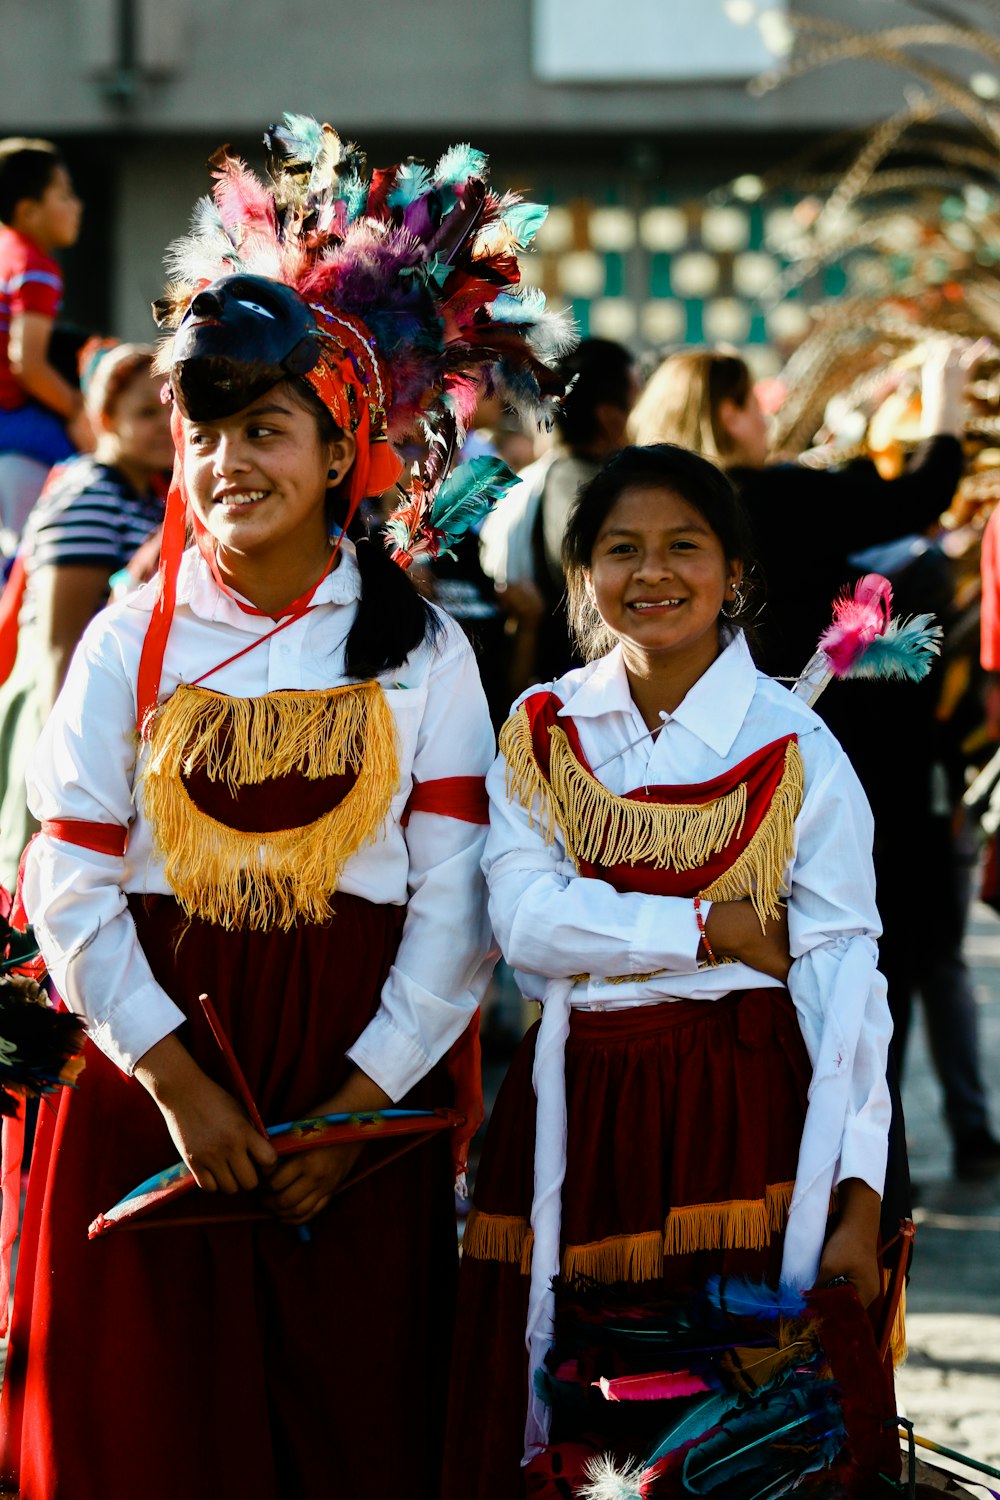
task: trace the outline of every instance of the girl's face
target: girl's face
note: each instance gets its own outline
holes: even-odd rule
[[[170,430],[170,409],[159,399],[162,378],[143,372],[130,381],[117,398],[111,411],[98,424],[114,436],[120,457],[152,472],[171,469],[174,448]]]
[[[321,439],[315,417],[299,401],[285,381],[236,414],[209,422],[184,421],[184,477],[192,505],[208,531],[224,549],[240,554],[255,555],[285,549],[310,555],[327,547],[326,494],[332,467],[342,479],[354,457],[354,438],[346,434],[330,444]]]
[[[723,603],[733,599],[743,571],[740,560],[726,560],[721,542],[698,509],[669,488],[635,487],[624,490],[609,512],[597,536],[586,581],[588,593],[603,621],[614,634],[652,659],[705,661],[706,668],[718,652],[718,619]]]

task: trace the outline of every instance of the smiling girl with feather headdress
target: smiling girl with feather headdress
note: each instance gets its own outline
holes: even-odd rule
[[[412,163],[367,175],[361,155],[316,121],[290,115],[267,135],[278,164],[266,185],[228,154],[216,160],[216,193],[197,207],[192,234],[171,251],[173,282],[156,313],[172,334],[164,352],[178,453],[157,582],[101,614],[87,632],[35,758],[29,796],[43,829],[27,860],[23,893],[61,993],[90,1028],[86,1086],[42,1119],[29,1190],[3,1412],[2,1484],[31,1500],[195,1500],[354,1497],[370,1486],[373,1422],[392,1436],[376,1456],[380,1490],[430,1500],[436,1495],[455,1262],[452,1174],[443,1132],[397,1162],[398,1146],[358,1143],[358,1114],[379,1129],[390,1106],[418,1112],[457,1105],[452,1155],[460,1168],[477,1120],[474,1016],[491,964],[480,867],[492,733],[473,657],[460,630],[418,596],[404,573],[414,554],[445,550],[512,479],[494,460],[449,474],[480,387],[542,418],[558,390],[548,366],[573,335],[518,283],[517,258],[543,211],[488,191],[482,154],[455,146],[431,169]],[[364,534],[358,507],[400,478],[392,443],[418,424],[430,456],[389,527],[394,556]],[[347,1132],[316,1147],[316,1116],[348,1119]]]

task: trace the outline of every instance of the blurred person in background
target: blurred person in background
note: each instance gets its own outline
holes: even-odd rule
[[[81,393],[50,363],[49,346],[62,298],[62,274],[52,252],[73,246],[79,233],[83,207],[56,147],[47,141],[15,137],[0,142],[0,296],[0,452],[17,452],[50,465],[68,457],[78,446],[90,446]]]
[[[891,576],[898,615],[929,610],[947,618],[952,594],[948,561],[923,535],[949,506],[963,472],[962,393],[968,373],[965,347],[944,337],[926,350],[921,376],[922,440],[900,476],[885,480],[870,460],[856,460],[839,469],[811,469],[794,462],[768,462],[769,430],[746,363],[734,354],[697,350],[668,356],[650,379],[631,417],[630,433],[639,445],[668,440],[697,450],[719,463],[736,485],[750,517],[767,598],[757,629],[761,666],[771,674],[792,679],[803,669],[830,619],[831,602],[862,574],[873,570]],[[831,686],[818,710],[840,740],[863,784],[876,819],[875,859],[883,933],[879,948],[894,1021],[894,1056],[902,1066],[914,994],[922,995],[932,1059],[941,1084],[956,1176],[973,1179],[1000,1174],[1000,1144],[992,1133],[980,1060],[974,992],[961,949],[967,905],[967,875],[951,830],[955,799],[949,790],[947,730],[936,714],[942,679],[937,670],[921,684],[859,683]]]
[[[173,452],[168,409],[160,400],[161,379],[151,373],[156,351],[151,346],[125,343],[113,345],[94,341],[83,351],[82,374],[87,413],[98,441],[94,454],[80,455],[55,469],[26,527],[21,551],[0,605],[0,653],[11,673],[0,691],[0,872],[13,889],[22,848],[37,827],[27,810],[23,780],[31,751],[62,685],[72,654],[88,622],[108,601],[111,578],[126,567],[160,525]]]
[[[605,460],[625,443],[627,419],[641,387],[635,360],[628,348],[612,340],[584,339],[558,366],[569,387],[555,420],[556,440],[551,448],[522,472],[522,482],[487,520],[483,528],[481,558],[484,571],[496,584],[514,636],[508,696],[514,696],[533,681],[553,678],[580,662],[571,642],[566,613],[561,548],[569,513],[583,485],[595,476]]]

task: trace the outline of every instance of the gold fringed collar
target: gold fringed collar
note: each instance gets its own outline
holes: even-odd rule
[[[572,721],[557,722],[559,701],[549,694],[549,703],[522,703],[500,731],[500,747],[506,762],[508,796],[520,802],[551,844],[557,828],[569,857],[581,873],[600,876],[621,888],[676,895],[700,894],[712,900],[751,899],[761,921],[778,913],[786,868],[794,848],[794,825],[804,796],[804,767],[794,735],[765,747],[747,762],[747,776],[728,773],[728,784],[716,795],[693,786],[684,801],[615,795],[592,774],[574,737]],[[624,867],[641,873],[624,884],[615,875]],[[755,762],[771,761],[767,774],[760,779]]]
[[[148,758],[139,777],[139,800],[152,829],[154,846],[164,859],[166,878],[184,912],[226,928],[289,929],[299,920],[322,923],[332,915],[332,899],[347,859],[379,834],[400,781],[395,721],[378,682],[370,682],[319,691],[277,691],[258,698],[238,698],[198,687],[180,686],[157,711]],[[302,826],[269,831],[245,831],[228,825],[197,806],[186,780],[198,772],[231,793],[297,773],[308,781],[352,775],[352,783],[336,806]]]

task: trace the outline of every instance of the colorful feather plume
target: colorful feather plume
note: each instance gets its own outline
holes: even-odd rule
[[[450,147],[432,170],[413,160],[367,176],[364,156],[330,127],[304,115],[287,114],[264,135],[273,159],[269,180],[263,181],[227,150],[215,158],[213,198],[197,205],[188,236],[170,247],[167,267],[176,281],[156,308],[162,326],[175,327],[200,283],[233,271],[269,276],[292,286],[309,300],[361,322],[368,331],[387,387],[387,427],[390,440],[400,439],[420,424],[429,435],[444,434],[447,447],[458,452],[469,416],[468,383],[540,423],[549,423],[563,386],[551,366],[576,340],[567,316],[547,311],[541,293],[523,291],[515,252],[529,243],[546,211],[511,194],[497,195],[486,185],[487,157],[465,143]],[[502,315],[494,318],[490,307],[503,296]]]
[[[792,687],[792,692],[813,705],[831,679],[890,679],[919,681],[929,673],[934,657],[939,654],[942,632],[929,614],[921,614],[900,622],[891,618],[892,587],[888,580],[877,574],[868,574],[835,601],[833,622],[821,635],[816,650]]]
[[[406,569],[418,555],[435,558],[443,555],[454,556],[453,548],[469,529],[475,527],[488,511],[517,481],[517,477],[501,459],[484,456],[462,465],[435,488],[428,485],[425,478],[416,475],[405,501],[389,518],[386,524],[386,540],[395,561]]]
[[[826,655],[835,676],[841,677],[847,674],[878,636],[883,634],[889,623],[891,612],[892,589],[888,580],[876,574],[868,574],[859,580],[853,591],[845,591],[833,604],[833,622],[820,637],[817,648]]]
[[[82,1054],[85,1033],[78,1016],[53,1009],[40,985],[47,972],[31,927],[16,928],[11,917],[13,903],[8,891],[0,886],[0,1115],[13,1115],[23,1097],[38,1097],[63,1085],[73,1085],[84,1065]]]
[[[700,1296],[636,1306],[625,1292],[580,1281],[558,1282],[554,1345],[535,1380],[564,1439],[552,1449],[579,1500],[651,1500],[682,1493],[740,1500],[758,1500],[796,1490],[836,1493],[850,1453],[842,1399],[823,1346],[818,1312],[794,1288],[772,1288],[737,1278],[715,1276]],[[572,1433],[604,1449],[601,1454],[573,1452]]]
[[[58,1011],[49,1005],[45,993],[34,980],[5,976],[0,979],[0,1115],[14,1114],[20,1100],[26,1097],[37,1097],[64,1085],[74,1085],[85,1063],[82,1056],[84,1033],[79,1018],[68,1012]]]

